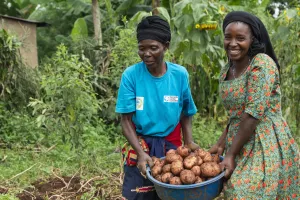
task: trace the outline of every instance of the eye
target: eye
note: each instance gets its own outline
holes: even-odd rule
[[[224,39],[227,40],[231,39],[230,38],[230,36],[226,35],[225,35]]]
[[[151,50],[155,51],[156,50],[159,48],[156,46],[151,46]]]
[[[245,37],[237,37],[237,40],[240,41],[244,41],[245,39]]]

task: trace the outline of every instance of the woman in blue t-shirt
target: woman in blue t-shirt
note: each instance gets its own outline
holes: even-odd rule
[[[151,156],[163,157],[169,149],[175,149],[182,144],[181,131],[183,136],[184,144],[194,150],[200,147],[193,142],[192,135],[192,117],[197,111],[190,90],[188,74],[187,70],[182,66],[169,62],[164,61],[164,55],[169,47],[171,36],[170,26],[167,22],[158,16],[149,16],[142,20],[138,25],[137,29],[138,53],[142,61],[127,68],[122,75],[117,101],[116,112],[121,114],[121,124],[124,135],[128,142],[122,150],[124,157],[124,169],[125,175],[123,184],[122,195],[124,199],[139,199],[143,200],[150,199],[159,199],[151,182],[145,178],[146,164],[153,166]]]

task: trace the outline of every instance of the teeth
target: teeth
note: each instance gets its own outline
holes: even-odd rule
[[[232,54],[237,54],[241,51],[239,50],[230,50],[229,52]]]

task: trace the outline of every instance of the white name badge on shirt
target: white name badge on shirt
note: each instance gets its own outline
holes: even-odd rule
[[[164,98],[164,102],[177,103],[178,101],[178,96],[169,96],[165,95]]]
[[[144,101],[144,97],[136,97],[136,110],[143,110]]]

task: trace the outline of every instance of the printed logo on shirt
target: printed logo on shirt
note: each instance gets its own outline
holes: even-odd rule
[[[164,102],[177,103],[178,101],[178,96],[169,96],[165,95],[164,98]]]
[[[144,101],[144,97],[136,97],[136,110],[143,110]]]

